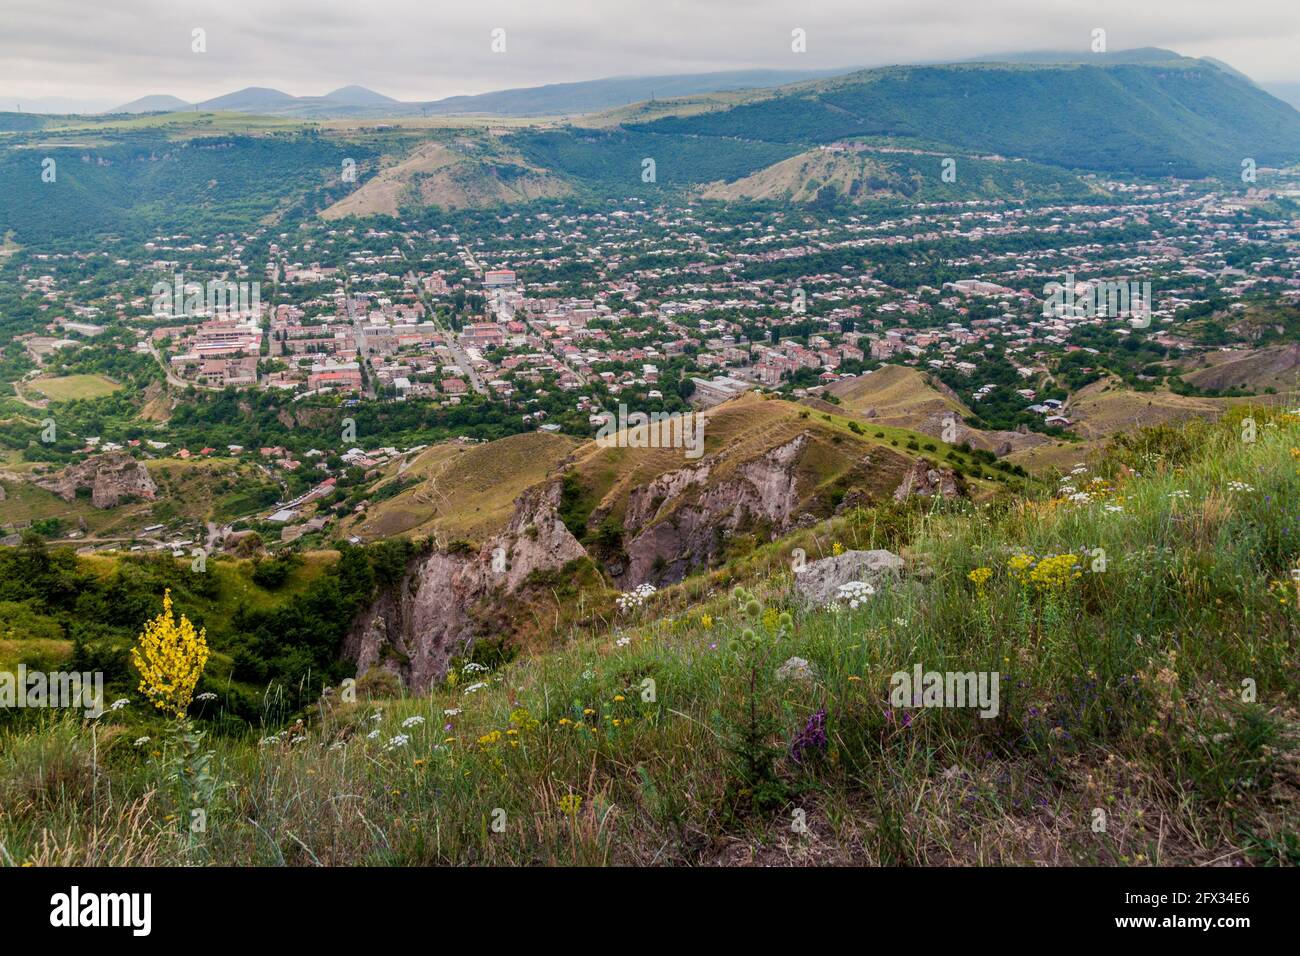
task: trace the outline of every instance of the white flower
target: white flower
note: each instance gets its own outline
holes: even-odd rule
[[[447,708],[449,709],[444,709],[443,714],[444,716],[453,717],[458,715],[462,712],[461,708]]]
[[[376,739],[380,733],[378,729],[374,729],[366,735],[367,739]]]
[[[404,734],[400,734],[391,738],[385,748],[387,752],[407,745],[410,741],[410,737]]]
[[[150,742],[151,738],[148,736],[143,736],[136,739],[133,744],[136,747],[140,747]]]
[[[851,581],[839,586],[837,598],[842,601],[846,601],[851,609],[856,609],[863,604],[876,593],[874,587],[866,582],[858,581]]]
[[[469,685],[464,689],[463,694],[466,695],[473,693],[488,686],[487,682],[476,682],[476,683]]]
[[[401,726],[404,728],[409,728],[421,725],[425,722],[425,717],[418,715],[414,715],[403,720]]]
[[[110,708],[112,711],[116,711],[126,707],[129,703],[128,699],[123,698],[114,701]]]
[[[593,671],[589,669],[585,669],[581,674],[582,680],[590,680],[594,679],[595,675]]]
[[[261,739],[260,741],[260,745],[267,746],[281,743],[281,737],[278,733]]]
[[[378,710],[369,718],[372,721],[378,721],[382,720],[382,712]]]
[[[203,692],[205,693],[198,694],[195,699],[201,701],[215,700],[217,696],[215,693],[209,692]]]
[[[1190,491],[1180,489],[1169,493],[1168,497],[1171,499],[1186,499],[1190,497]]]
[[[474,662],[470,662],[463,666],[462,673],[468,674],[473,673],[483,673],[488,671],[488,668],[484,665]]]
[[[345,746],[345,742],[340,740],[332,743],[328,749],[331,751],[343,749]]]
[[[616,646],[620,647],[624,647],[630,645],[631,641],[631,637],[621,637],[616,642]]]
[[[640,585],[632,591],[623,593],[617,598],[616,602],[622,611],[626,611],[643,606],[656,592],[656,588],[648,582]]]
[[[291,746],[306,742],[308,738],[304,735],[297,735],[290,739]]]
[[[905,619],[900,618],[896,618],[892,620],[897,627],[903,628],[907,627],[908,623]]]
[[[1228,482],[1228,489],[1233,492],[1254,492],[1254,486],[1244,482],[1234,480]]]
[[[1122,512],[1123,510],[1122,506],[1113,504],[1106,505],[1104,510],[1111,513],[1115,513]]]

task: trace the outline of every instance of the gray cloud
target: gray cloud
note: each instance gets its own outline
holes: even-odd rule
[[[355,82],[401,99],[431,99],[457,94],[610,76],[754,68],[815,69],[963,58],[1022,50],[1087,49],[1093,27],[1106,28],[1110,49],[1160,45],[1193,56],[1214,55],[1261,81],[1300,81],[1294,50],[1300,38],[1300,5],[1291,0],[1259,0],[1248,5],[1211,0],[1053,0],[805,0],[659,0],[476,0],[470,3],[418,0],[60,0],[11,2],[0,11],[0,97],[64,96],[119,103],[149,93],[167,93],[196,101],[255,84],[307,96]],[[507,53],[490,52],[490,31],[497,26],[507,30]],[[790,30],[807,30],[807,54],[790,52]],[[207,30],[207,53],[191,53],[191,29]]]

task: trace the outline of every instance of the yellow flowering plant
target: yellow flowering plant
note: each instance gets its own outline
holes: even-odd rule
[[[985,596],[985,591],[988,583],[992,576],[993,572],[991,568],[987,567],[979,567],[969,572],[967,576],[968,580],[975,586],[977,594],[981,597]]]
[[[155,707],[178,718],[184,718],[209,656],[205,629],[196,630],[187,617],[182,614],[177,621],[168,588],[164,593],[162,613],[146,623],[138,645],[131,650],[132,661],[142,677],[137,689],[153,702]]]
[[[169,589],[164,592],[162,613],[146,623],[131,654],[133,663],[142,678],[137,689],[153,702],[155,707],[173,717],[163,752],[155,752],[165,779],[176,784],[179,813],[174,816],[185,835],[187,846],[195,849],[198,835],[206,832],[208,812],[214,811],[223,786],[214,773],[214,751],[202,749],[203,731],[197,730],[186,715],[209,656],[205,629],[197,629],[185,615],[175,616]]]

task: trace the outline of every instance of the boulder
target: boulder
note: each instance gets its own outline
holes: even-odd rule
[[[813,605],[822,605],[835,600],[840,586],[851,581],[864,581],[879,590],[897,575],[903,564],[902,558],[887,550],[851,550],[839,555],[809,562],[795,577],[795,588],[801,599]]]
[[[788,659],[776,670],[775,677],[777,681],[795,681],[803,683],[814,683],[817,676],[815,668],[810,662],[805,659],[796,656]]]

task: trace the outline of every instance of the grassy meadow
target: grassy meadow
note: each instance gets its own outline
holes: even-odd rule
[[[177,744],[140,698],[94,721],[55,711],[0,726],[0,862],[13,865],[417,865],[1058,864],[1062,865],[1295,864],[1300,862],[1300,722],[1297,710],[1298,587],[1290,571],[1300,566],[1300,416],[1237,408],[1217,424],[1166,425],[1122,437],[1102,462],[1064,477],[1053,493],[910,512],[891,526],[861,512],[756,550],[742,563],[689,579],[615,615],[606,626],[563,635],[559,645],[497,666],[462,661],[430,694],[410,695],[380,672],[328,695],[294,722],[204,737],[202,765],[177,764]],[[854,606],[804,607],[795,598],[789,553],[798,545],[812,558],[846,548],[890,546],[907,560],[900,578]],[[923,670],[998,672],[998,714],[986,719],[970,708],[914,708],[891,702],[891,674]],[[806,677],[777,678],[776,671],[793,656],[807,661]],[[220,696],[192,705],[195,716],[219,713]]]

